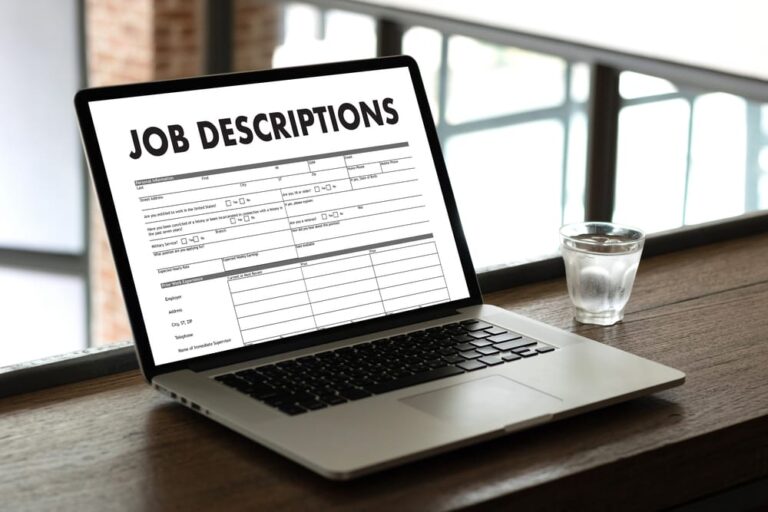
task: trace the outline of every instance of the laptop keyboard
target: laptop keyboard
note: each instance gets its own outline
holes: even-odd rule
[[[554,347],[488,323],[473,319],[408,333],[285,361],[217,376],[216,380],[287,414],[294,415],[321,409],[423,383],[537,356],[554,351]]]

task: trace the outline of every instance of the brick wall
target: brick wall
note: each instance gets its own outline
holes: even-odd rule
[[[86,34],[89,86],[100,86],[198,75],[204,73],[205,63],[204,31],[205,3],[201,0],[86,0]],[[91,203],[90,221],[91,331],[92,340],[97,345],[127,340],[131,336],[124,305],[97,200],[93,197]],[[277,34],[277,9],[275,5],[258,0],[234,0],[233,67],[237,70],[258,69],[270,67]]]
[[[264,2],[263,0],[235,0],[233,18],[234,29],[233,40],[233,71],[241,71],[266,69],[271,67],[274,50],[277,44],[279,25],[277,4]]]
[[[154,55],[152,27],[153,0],[136,0],[129,2],[113,0],[86,0],[86,35],[88,76],[90,87],[150,80],[154,77]],[[91,329],[91,339],[98,344],[125,340],[131,338],[123,301],[116,278],[115,269],[97,200],[92,193],[90,225]]]

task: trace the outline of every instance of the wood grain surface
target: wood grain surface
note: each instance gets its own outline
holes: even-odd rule
[[[258,445],[165,399],[147,386],[136,372],[132,372],[0,400],[0,510],[398,510],[449,510],[462,508],[537,509],[605,509],[638,510],[672,505],[768,475],[768,233],[643,260],[624,323],[607,328],[577,325],[572,319],[563,279],[507,290],[487,297],[487,301],[677,368],[688,374],[687,384],[677,388],[346,483],[329,482]]]

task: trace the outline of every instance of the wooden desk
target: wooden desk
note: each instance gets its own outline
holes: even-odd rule
[[[9,510],[44,509],[87,510],[135,509],[224,510],[442,510],[489,504],[509,509],[513,507],[568,508],[606,502],[627,511],[676,504],[768,474],[768,233],[649,259],[642,263],[625,323],[607,328],[580,326],[571,321],[564,281],[556,280],[489,295],[489,301],[683,370],[689,379],[682,387],[346,483],[328,482],[295,464],[163,398],[147,386],[135,372],[0,400],[0,508]]]

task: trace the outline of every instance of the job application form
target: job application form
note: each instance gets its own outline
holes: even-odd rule
[[[468,292],[419,109],[407,69],[390,69],[95,102],[91,107],[101,150],[150,341],[157,364],[268,341],[466,297]]]

